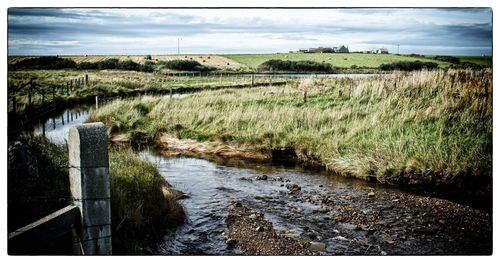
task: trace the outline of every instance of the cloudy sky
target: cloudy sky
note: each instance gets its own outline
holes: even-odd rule
[[[351,51],[370,50],[385,47],[395,54],[399,43],[401,53],[461,55],[492,55],[492,13],[490,8],[441,9],[221,9],[29,9],[9,8],[8,13],[8,45],[9,55],[40,55],[99,54],[103,55],[124,54],[177,54],[178,42],[180,37],[180,53],[265,53],[284,52],[310,47],[347,45]]]

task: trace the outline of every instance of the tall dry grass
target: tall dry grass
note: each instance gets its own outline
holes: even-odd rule
[[[151,141],[162,131],[183,138],[193,138],[199,140],[220,140],[238,144],[245,144],[267,149],[284,148],[293,148],[305,155],[317,158],[330,170],[343,174],[359,177],[375,176],[381,182],[422,183],[444,183],[470,177],[490,178],[492,165],[492,70],[472,71],[439,71],[396,73],[379,77],[360,79],[308,79],[299,84],[277,87],[235,90],[206,91],[181,99],[172,100],[157,98],[152,98],[118,101],[100,110],[93,118],[103,121],[115,131],[137,133]],[[307,90],[307,101],[304,102],[304,90]]]

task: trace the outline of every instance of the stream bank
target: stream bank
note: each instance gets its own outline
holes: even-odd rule
[[[288,162],[289,158],[276,158],[272,163],[272,154],[266,153],[251,162],[233,154],[221,144],[216,144],[211,147],[200,145],[210,150],[211,154],[199,155],[188,149],[193,145],[189,145],[186,151],[157,151],[148,148],[136,150],[140,157],[155,164],[161,175],[177,190],[184,192],[188,198],[181,200],[189,220],[177,229],[169,231],[158,246],[147,253],[166,255],[223,255],[262,254],[258,251],[250,251],[245,248],[255,241],[255,234],[245,224],[235,228],[233,222],[257,219],[245,213],[234,213],[233,207],[237,202],[257,215],[265,233],[272,230],[276,233],[258,240],[268,255],[274,253],[271,248],[274,239],[285,240],[292,247],[300,246],[300,251],[322,255],[416,255],[492,254],[492,213],[450,201],[434,197],[427,192],[409,192],[404,189],[385,186],[376,183],[334,176],[322,170],[305,169],[296,162]],[[89,111],[76,113],[77,118],[72,118],[67,112],[45,123],[45,136],[52,134],[55,139],[63,143],[68,126],[85,122]],[[239,229],[242,235],[235,235],[234,231]],[[39,126],[34,133],[42,134]]]

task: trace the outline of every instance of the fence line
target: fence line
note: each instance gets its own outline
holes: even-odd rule
[[[16,87],[10,81],[9,84],[8,92],[12,93],[20,91],[28,86],[28,102],[27,109],[31,110],[35,110],[35,106],[33,102],[34,96],[37,95],[41,96],[41,105],[38,106],[38,108],[42,108],[48,104],[55,102],[57,91],[60,90],[60,94],[66,93],[67,97],[72,92],[81,87],[90,85],[89,77],[87,73],[84,77],[79,77],[75,79],[71,79],[64,84],[54,85],[49,85],[49,87],[43,88],[40,84],[36,83],[34,78],[30,78],[29,82],[20,85]],[[18,101],[16,95],[9,95],[8,103],[12,103],[12,112],[17,114],[17,107]],[[51,100],[46,101],[48,94],[51,94]]]

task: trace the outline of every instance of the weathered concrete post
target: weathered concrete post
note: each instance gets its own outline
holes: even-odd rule
[[[81,240],[83,251],[86,255],[108,255],[112,254],[110,192],[109,170],[108,153],[108,139],[105,127],[103,123],[89,123],[70,128],[68,150],[69,148],[70,180],[70,189],[74,205],[80,208],[82,220]]]

